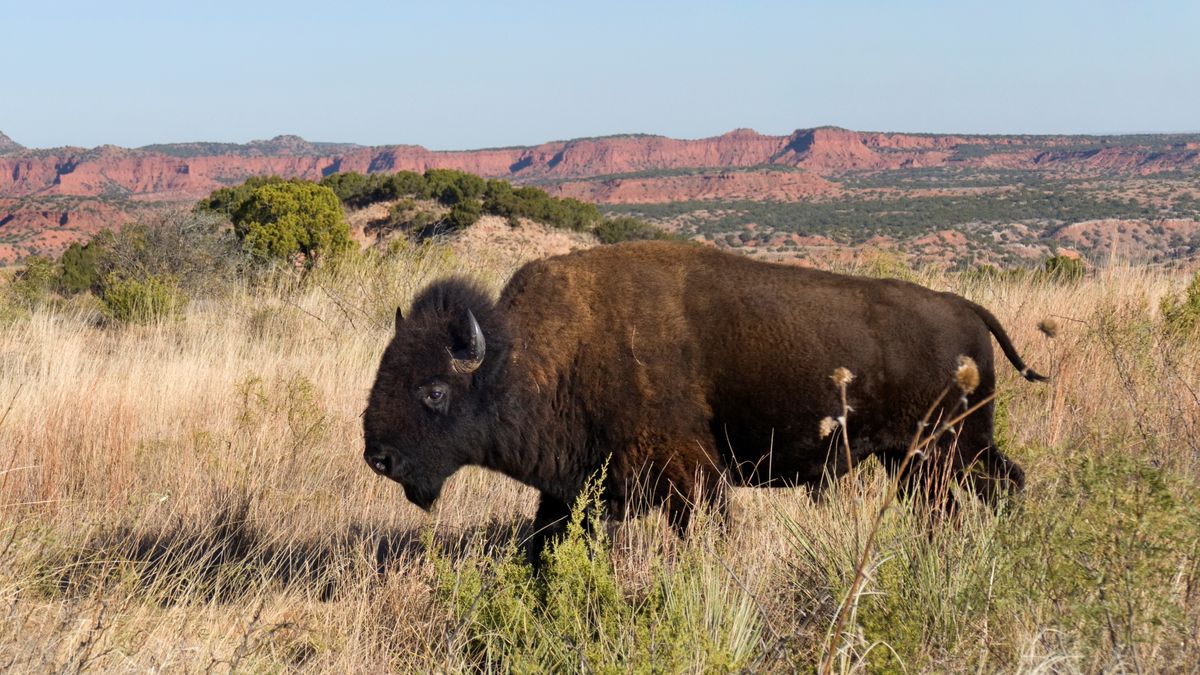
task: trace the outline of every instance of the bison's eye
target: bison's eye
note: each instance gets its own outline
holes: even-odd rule
[[[431,410],[437,412],[444,413],[448,411],[449,399],[449,386],[441,382],[433,382],[418,389],[418,396],[424,405]]]

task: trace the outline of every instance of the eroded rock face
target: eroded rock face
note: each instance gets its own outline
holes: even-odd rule
[[[451,168],[520,183],[535,181],[553,193],[603,204],[658,203],[698,200],[806,201],[833,198],[844,193],[835,180],[845,172],[900,170],[952,166],[966,168],[1032,170],[1079,177],[1107,174],[1138,175],[1164,171],[1193,171],[1200,168],[1200,140],[1195,136],[1077,137],[1065,136],[973,136],[861,132],[823,126],[776,137],[741,128],[719,136],[689,140],[647,135],[631,135],[552,142],[535,146],[467,151],[434,151],[415,145],[366,147],[349,144],[312,143],[291,135],[245,144],[194,143],[159,145],[132,150],[118,147],[26,149],[0,133],[0,230],[7,242],[0,261],[36,251],[52,254],[103,227],[117,227],[156,205],[184,205],[254,175],[276,175],[314,180],[338,171],[387,172]]]
[[[14,141],[2,132],[0,132],[0,154],[22,151],[24,147]]]
[[[102,198],[36,199],[0,199],[0,233],[5,237],[0,246],[0,265],[13,264],[32,254],[57,256],[72,243],[89,239],[96,233],[105,228],[116,228],[125,223],[172,206],[168,203],[115,202]]]
[[[1036,169],[1050,166],[1075,168],[1082,172],[1111,170],[1141,172],[1200,167],[1200,143],[1180,141],[1163,149],[1132,141],[1090,149],[1079,149],[1080,141],[1069,137],[1037,137],[1034,149],[1029,137],[977,137],[871,133],[826,127],[796,131],[788,136],[769,136],[744,128],[711,138],[684,140],[655,136],[620,136],[546,143],[538,146],[467,151],[433,151],[414,145],[371,147],[310,143],[291,136],[242,145],[216,144],[163,145],[133,150],[107,146],[89,150],[77,148],[26,150],[0,135],[0,197],[43,195],[95,196],[105,194],[122,194],[154,199],[198,199],[215,189],[256,174],[315,179],[336,171],[367,172],[455,168],[485,176],[521,181],[537,179],[568,181],[588,177],[687,169],[729,169],[776,165],[802,168],[821,175],[836,175],[847,171],[947,165]],[[756,191],[788,193],[788,189],[758,178],[728,177],[697,182],[742,184]],[[815,181],[778,172],[776,183],[815,185]],[[977,146],[991,151],[956,155],[961,149]],[[663,182],[664,190],[680,190],[678,184]],[[621,191],[611,191],[616,202],[626,199]],[[650,201],[670,201],[664,194]],[[610,191],[596,190],[600,200]]]
[[[556,196],[571,197],[584,201],[606,204],[647,204],[683,201],[738,200],[801,201],[838,196],[842,191],[837,184],[813,173],[800,172],[763,171],[759,172],[720,172],[708,174],[563,182],[548,190]]]

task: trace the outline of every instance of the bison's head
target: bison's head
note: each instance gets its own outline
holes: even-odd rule
[[[466,283],[454,281],[434,285],[418,297],[407,320],[397,309],[395,335],[385,352],[364,414],[365,460],[376,473],[401,483],[409,501],[428,510],[439,495],[445,480],[461,466],[480,462],[488,437],[485,390],[481,371],[488,356],[488,344],[475,312],[489,311],[490,305],[483,294]]]

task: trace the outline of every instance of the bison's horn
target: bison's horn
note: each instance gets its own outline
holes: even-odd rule
[[[485,354],[486,346],[485,338],[479,325],[472,312],[468,308],[467,313],[467,321],[469,325],[470,336],[468,348],[460,354],[452,355],[451,364],[452,369],[457,373],[466,374],[472,373],[481,366]]]

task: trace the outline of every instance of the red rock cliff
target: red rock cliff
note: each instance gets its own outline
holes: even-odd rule
[[[535,146],[467,151],[432,151],[413,144],[373,147],[314,143],[289,135],[243,145],[191,143],[128,149],[113,147],[27,150],[0,133],[0,231],[11,243],[24,237],[41,242],[41,231],[58,227],[64,238],[80,238],[102,226],[118,226],[146,202],[187,202],[259,174],[314,179],[339,171],[386,172],[454,168],[518,183],[536,181],[556,193],[604,203],[654,203],[708,199],[783,200],[826,199],[839,193],[839,186],[827,179],[852,171],[872,171],[945,166],[1016,169],[1079,176],[1197,170],[1200,166],[1200,138],[1193,136],[1072,137],[1068,136],[973,136],[858,132],[832,127],[799,130],[787,136],[770,136],[744,128],[711,138],[684,140],[642,134],[552,142]],[[770,165],[796,167],[803,171],[730,171]],[[8,257],[21,256],[19,245]]]

